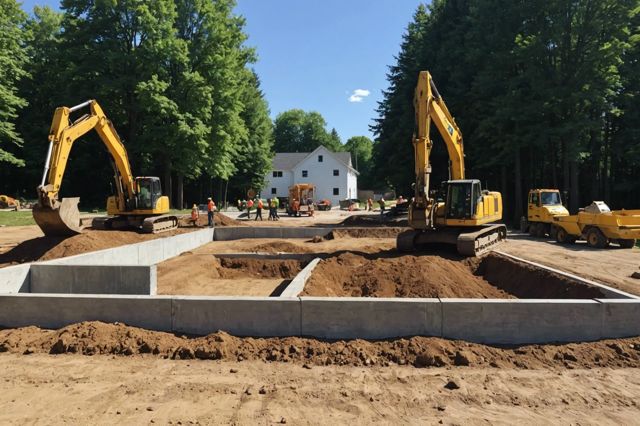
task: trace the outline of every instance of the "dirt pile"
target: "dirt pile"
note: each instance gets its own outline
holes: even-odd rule
[[[222,213],[216,212],[214,215],[214,222],[215,226],[246,226],[246,224],[237,220],[231,218],[227,216]],[[193,226],[190,214],[188,215],[184,215],[180,217],[180,227],[186,227]],[[204,213],[200,212],[198,220],[198,226],[203,227],[208,226],[208,217],[206,212]]]
[[[295,260],[236,258],[216,257],[210,254],[195,254],[191,252],[186,252],[179,256],[160,263],[157,268],[159,288],[163,283],[177,282],[189,280],[208,280],[238,278],[274,278],[291,279],[308,263]]]
[[[190,231],[181,229],[159,234],[144,234],[133,231],[101,231],[88,229],[81,234],[70,237],[40,237],[22,242],[12,249],[0,255],[0,266],[43,260],[48,260],[80,254],[93,251],[116,247],[174,235]]]
[[[345,228],[335,229],[330,232],[324,238],[328,240],[343,238],[396,238],[398,234],[406,230],[406,228],[392,227],[379,227],[375,228]]]
[[[407,227],[408,223],[407,219],[391,219],[386,216],[382,217],[378,214],[374,215],[353,215],[348,217],[338,224],[336,226],[349,227]]]
[[[279,240],[281,241],[276,241],[259,244],[253,247],[252,251],[262,253],[268,253],[272,254],[279,253],[287,253],[300,254],[309,253],[313,251],[309,248],[292,243],[284,240]]]
[[[519,298],[566,299],[579,299],[604,298],[603,293],[597,288],[581,284],[565,276],[549,271],[493,253],[483,258],[477,269],[476,274],[482,275],[484,279],[499,288]]]
[[[529,369],[547,367],[582,368],[605,367],[640,367],[640,338],[608,340],[597,342],[556,345],[529,345],[510,348],[503,348],[430,337],[417,337],[380,341],[357,340],[329,342],[306,338],[238,338],[223,332],[219,332],[203,337],[192,338],[161,332],[150,331],[117,323],[84,322],[56,330],[45,330],[35,327],[0,330],[0,352],[23,353],[49,353],[53,354],[72,353],[88,355],[105,354],[127,355],[147,354],[176,359],[203,359],[236,361],[257,360],[315,365],[387,366],[393,364],[432,367],[458,366]]]
[[[392,297],[416,297],[487,298],[512,298],[509,294],[497,288],[473,273],[477,263],[477,259],[449,259],[436,255],[381,257],[346,252],[334,257],[325,258],[317,265],[305,287],[303,295],[312,296]]]

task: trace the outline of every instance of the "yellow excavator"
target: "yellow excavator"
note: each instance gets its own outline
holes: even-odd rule
[[[92,228],[103,229],[117,229],[132,227],[148,233],[156,233],[178,228],[178,217],[169,214],[170,204],[167,196],[162,196],[160,180],[156,177],[133,177],[126,149],[120,139],[113,125],[95,100],[90,100],[73,107],[60,107],[55,110],[49,135],[49,144],[41,184],[37,187],[38,201],[33,210],[33,217],[46,236],[67,236],[82,232],[82,226],[78,207],[79,197],[59,199],[60,188],[71,149],[76,140],[92,130],[96,131],[113,159],[114,166],[115,194],[107,199],[107,217],[93,218]],[[89,111],[74,121],[70,119],[70,114],[88,107]]]
[[[467,256],[477,256],[489,250],[506,238],[506,226],[502,224],[487,225],[502,218],[502,198],[499,192],[482,190],[480,180],[465,178],[464,152],[461,132],[437,89],[430,73],[422,70],[419,75],[414,97],[415,117],[416,127],[413,138],[416,180],[414,186],[414,197],[410,204],[408,214],[408,224],[413,229],[399,234],[397,238],[397,249],[402,252],[410,252],[425,244],[434,243],[455,244],[460,254]],[[450,180],[443,182],[440,191],[430,191],[430,184],[429,180],[431,171],[430,155],[432,147],[430,131],[432,121],[435,124],[445,143],[450,161],[449,170]]]

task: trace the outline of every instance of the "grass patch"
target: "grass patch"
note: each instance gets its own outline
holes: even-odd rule
[[[36,225],[32,215],[32,211],[0,211],[0,226],[15,226]]]

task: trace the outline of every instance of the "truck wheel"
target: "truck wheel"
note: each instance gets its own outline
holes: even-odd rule
[[[569,236],[567,232],[564,228],[557,228],[556,237],[556,241],[559,243],[564,244],[569,243]]]
[[[531,237],[535,237],[537,235],[537,231],[538,223],[533,222],[535,223],[529,223],[529,234]]]
[[[627,249],[632,248],[635,246],[636,240],[634,239],[620,239],[619,238],[618,243],[622,249],[623,248]]]
[[[589,246],[595,248],[603,248],[607,247],[608,243],[607,239],[598,228],[590,228],[586,235],[586,239]]]
[[[536,229],[536,237],[541,238],[545,238],[546,234],[547,234],[547,228],[546,224],[542,223],[538,223]]]
[[[557,233],[558,231],[558,227],[554,225],[550,225],[550,232],[549,234],[550,238],[556,240]]]

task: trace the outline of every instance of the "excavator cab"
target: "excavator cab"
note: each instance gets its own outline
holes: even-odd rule
[[[159,198],[162,196],[161,185],[160,181],[158,177],[137,177],[135,180],[135,184],[137,192],[136,199],[136,208],[142,210],[150,210],[154,209]]]
[[[476,214],[477,206],[482,194],[480,180],[457,180],[447,182],[447,196],[445,205],[447,206],[446,213],[447,219],[470,219]]]

